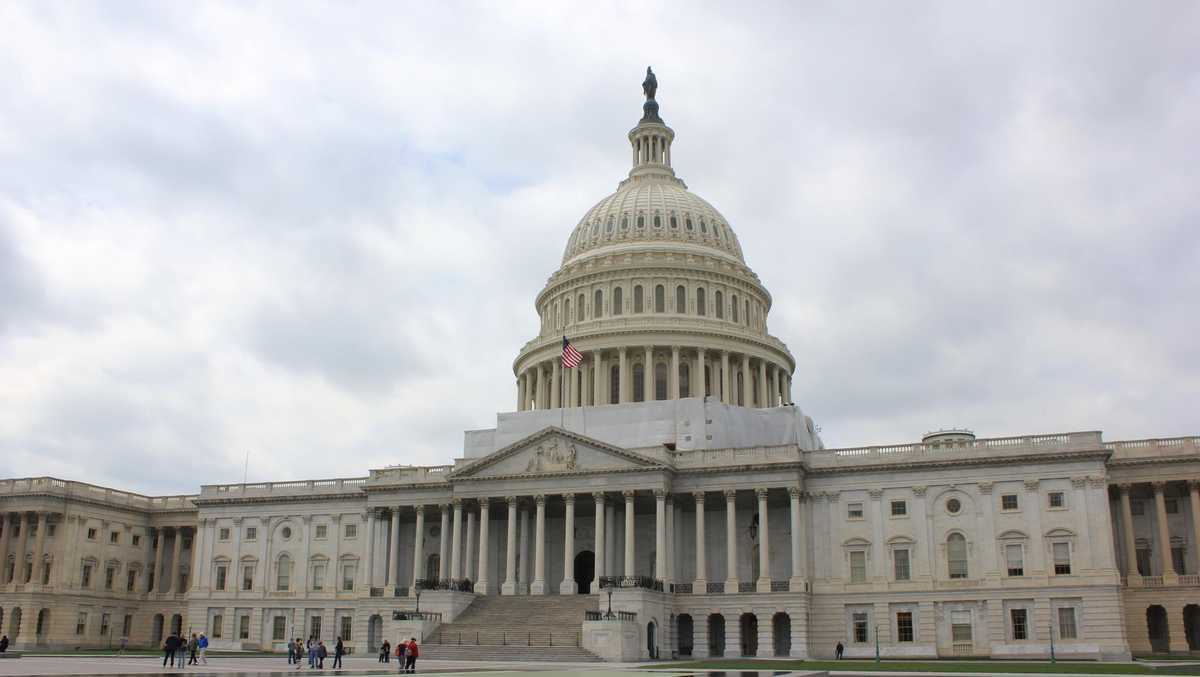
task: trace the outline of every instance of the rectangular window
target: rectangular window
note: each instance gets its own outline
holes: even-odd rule
[[[865,643],[869,640],[868,633],[868,614],[865,612],[853,612],[852,618],[854,642],[859,643]]]
[[[894,568],[894,578],[898,581],[906,581],[910,580],[910,572],[909,549],[898,549],[893,552]]]
[[[223,527],[218,530],[218,539],[221,541],[230,541],[230,529],[226,527]]]
[[[243,567],[243,583],[242,590],[248,591],[253,589],[254,567],[253,565],[247,565]]]
[[[1026,609],[1010,609],[1012,640],[1025,640],[1028,638],[1027,631],[1027,613]]]
[[[135,547],[140,546],[141,536],[139,535],[135,534],[131,536],[132,545]]]
[[[914,642],[913,625],[913,618],[911,612],[898,612],[896,616],[897,642]]]
[[[327,525],[317,525],[315,528],[315,539],[323,539],[327,538]]]
[[[1173,547],[1171,551],[1172,555],[1173,569],[1177,575],[1186,575],[1185,560],[1185,549],[1182,547]]]
[[[109,634],[110,614],[108,613],[102,613],[100,629],[100,636],[105,637]]]
[[[850,581],[853,583],[860,583],[865,581],[866,577],[866,553],[863,551],[852,551],[849,553],[850,561]]]
[[[1058,619],[1059,635],[1060,639],[1075,639],[1077,635],[1075,616],[1075,609],[1071,607],[1058,608]]]
[[[1136,549],[1136,555],[1138,574],[1142,576],[1148,576],[1152,575],[1152,556],[1151,549],[1147,548]]]
[[[1064,542],[1052,543],[1053,556],[1054,558],[1054,569],[1056,575],[1067,575],[1071,574],[1070,548],[1068,543]]]
[[[1130,506],[1132,515],[1144,515],[1144,501],[1131,501]]]
[[[1179,505],[1177,499],[1165,499],[1164,503],[1165,505],[1165,512],[1168,514],[1178,514],[1179,510]]]
[[[252,541],[256,540],[257,534],[257,527],[247,527],[245,532],[247,541]]]
[[[223,625],[223,616],[219,614],[213,616],[211,627],[211,636],[214,638],[218,638],[222,637]]]
[[[288,591],[290,588],[290,562],[286,560],[281,559],[277,568],[277,590],[282,591]]]
[[[1001,498],[1001,510],[1006,511],[1013,511],[1018,510],[1019,506],[1018,497],[1016,494],[1004,494]]]
[[[90,588],[92,569],[92,564],[84,564],[82,568],[81,585],[85,588]]]
[[[119,540],[120,536],[119,532],[110,532],[110,544],[119,544]]]
[[[859,502],[847,503],[847,518],[851,520],[862,520],[864,517],[863,503]]]
[[[126,590],[130,592],[134,591],[136,580],[136,571],[130,570],[127,574],[127,581]]]
[[[285,639],[286,625],[286,618],[283,616],[275,616],[273,619],[273,623],[272,636],[274,641],[281,641]]]
[[[890,502],[891,517],[907,516],[907,501],[899,500]]]
[[[1048,507],[1052,509],[1060,509],[1065,507],[1065,496],[1063,492],[1048,492]]]
[[[47,537],[54,537],[56,533],[56,524],[47,524]]]
[[[322,622],[322,617],[318,616],[313,616],[310,620],[311,629],[310,636],[319,639],[321,638]]]
[[[250,632],[250,615],[242,615],[239,619],[239,639],[248,639]]]
[[[92,540],[96,540],[97,536],[97,528],[87,528],[87,539]]]
[[[79,612],[77,615],[77,621],[75,633],[76,635],[81,636],[85,634],[86,630],[87,616],[87,612]]]
[[[357,524],[346,524],[344,530],[344,534],[345,538],[355,538],[357,531]]]
[[[223,591],[226,589],[227,566],[223,565],[216,566],[216,590]]]
[[[122,637],[128,638],[130,636],[132,627],[132,622],[133,618],[132,614],[126,614],[123,619],[122,632]]]
[[[352,622],[353,618],[350,616],[343,616],[340,620],[340,629],[341,633],[340,635],[343,641],[350,641],[352,638]]]
[[[312,589],[315,591],[322,591],[324,587],[325,567],[324,565],[315,565],[313,569],[313,576]]]
[[[50,581],[50,568],[51,564],[48,562],[44,562],[41,571],[41,583],[44,585],[49,585]]]
[[[1019,544],[1009,544],[1005,546],[1005,552],[1008,576],[1018,577],[1024,576],[1023,563],[1023,546]]]
[[[951,619],[952,641],[955,643],[968,643],[973,641],[972,627],[971,622],[971,615],[969,611],[957,610],[951,612]]]
[[[354,565],[343,565],[343,591],[354,591]]]
[[[114,585],[115,573],[116,575],[116,569],[112,567],[107,567],[105,574],[105,581],[104,586],[106,590],[112,590]]]

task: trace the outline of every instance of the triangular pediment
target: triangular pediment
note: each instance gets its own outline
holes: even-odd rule
[[[457,470],[450,477],[454,479],[470,479],[556,474],[584,474],[592,472],[611,472],[659,468],[663,466],[661,461],[556,427],[548,427]]]

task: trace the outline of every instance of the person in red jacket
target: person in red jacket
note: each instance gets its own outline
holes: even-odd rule
[[[415,637],[411,637],[407,647],[407,652],[405,668],[405,672],[410,673],[415,673],[415,664],[419,654],[419,649]]]

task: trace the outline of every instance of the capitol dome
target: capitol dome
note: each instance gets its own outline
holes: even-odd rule
[[[642,119],[628,134],[633,166],[616,190],[589,209],[570,234],[559,269],[552,274],[534,303],[541,321],[538,336],[524,345],[514,363],[519,410],[607,405],[687,398],[709,398],[733,406],[764,408],[791,404],[790,385],[795,362],[784,343],[768,333],[767,317],[772,303],[770,294],[744,260],[742,248],[727,219],[710,204],[687,189],[672,167],[671,147],[676,134],[658,115],[657,79],[648,68]],[[564,337],[584,357],[578,366],[562,364]]]

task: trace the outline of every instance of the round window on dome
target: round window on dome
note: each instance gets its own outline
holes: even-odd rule
[[[961,512],[962,506],[960,500],[956,498],[951,498],[946,501],[945,507],[948,513],[955,515]]]

